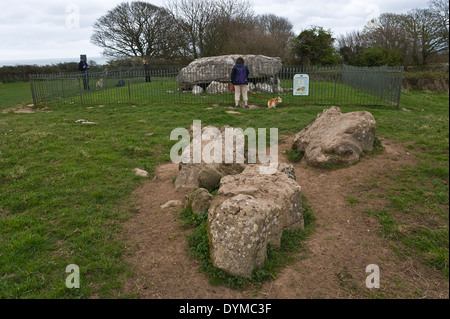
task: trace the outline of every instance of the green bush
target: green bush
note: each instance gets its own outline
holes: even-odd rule
[[[374,48],[369,48],[365,50],[359,58],[357,64],[360,66],[374,67],[375,66],[400,66],[404,64],[404,59],[400,53],[394,49],[389,49],[378,47],[372,47]]]
[[[442,70],[422,70],[408,70],[404,72],[403,89],[408,90],[426,90],[440,92],[449,92],[449,73]]]

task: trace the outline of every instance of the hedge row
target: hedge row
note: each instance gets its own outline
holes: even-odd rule
[[[413,70],[415,71],[408,71],[404,72],[403,89],[408,90],[425,90],[441,92],[449,92],[449,72],[439,71]]]

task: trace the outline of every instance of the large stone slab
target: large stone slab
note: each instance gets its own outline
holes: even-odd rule
[[[295,180],[291,178],[290,170],[283,166],[274,174],[261,174],[258,165],[248,165],[242,173],[235,175],[222,177],[218,194],[214,199],[208,212],[208,232],[210,243],[210,253],[213,265],[233,275],[250,278],[254,269],[263,266],[266,258],[267,244],[279,247],[283,230],[304,229],[304,223],[302,205],[301,188]]]
[[[292,148],[304,153],[304,159],[310,166],[322,167],[326,165],[347,164],[353,164],[359,161],[360,155],[363,151],[372,151],[376,129],[376,122],[372,114],[366,111],[351,112],[343,114],[338,107],[334,106],[329,109],[324,110],[323,113],[319,114],[314,122],[298,133],[294,138]]]
[[[195,60],[186,67],[181,69],[177,77],[178,82],[183,85],[208,84],[213,81],[222,82],[230,82],[230,77],[231,71],[238,57],[243,57],[245,63],[249,69],[250,73],[250,78],[263,78],[272,77],[280,71],[282,66],[281,59],[277,57],[269,57],[261,55],[247,55],[231,54],[233,55],[228,55],[200,58]]]
[[[225,147],[225,130],[230,126],[223,126],[220,130],[214,127],[208,126],[201,127],[201,133],[197,137],[193,136],[193,127],[191,126],[191,132],[192,140],[188,148],[186,148],[182,156],[189,153],[187,163],[179,162],[179,172],[175,182],[175,188],[196,188],[201,187],[212,191],[218,186],[220,181],[223,176],[241,173],[245,169],[246,163],[246,153],[242,154],[242,160],[238,160],[237,149],[233,148],[230,150]],[[218,146],[222,148],[222,157],[216,162],[205,162],[205,148],[211,145],[212,141],[220,139],[223,142]],[[201,160],[198,164],[194,160],[195,144],[201,145]],[[233,162],[227,163],[226,156],[231,151]],[[204,134],[209,138],[204,140]],[[215,154],[213,149],[211,155]]]

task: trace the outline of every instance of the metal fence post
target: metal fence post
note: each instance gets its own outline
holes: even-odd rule
[[[179,95],[178,93],[179,97],[179,103],[181,103],[181,97],[182,91],[181,86],[182,80],[182,76],[179,72],[178,79],[178,89]]]
[[[273,73],[272,71],[273,75],[272,88],[273,94],[273,98],[275,98],[275,85],[276,87],[275,83],[276,79],[275,78],[275,68],[273,65]]]
[[[35,94],[34,86],[33,85],[32,77],[33,76],[29,75],[30,86],[32,95],[33,101],[34,106],[37,106],[37,102]]]
[[[132,103],[131,100],[131,95],[130,80],[130,76],[128,76],[128,82],[127,80],[128,86],[128,91],[130,105]]]
[[[79,91],[81,104],[83,104],[83,97],[81,85],[82,77],[83,76],[79,77],[78,76]]]
[[[400,74],[399,81],[397,81],[398,85],[398,94],[396,103],[398,108],[400,107],[400,103],[402,87],[403,77],[404,68],[402,65],[400,69]]]

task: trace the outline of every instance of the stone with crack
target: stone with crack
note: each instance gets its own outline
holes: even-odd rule
[[[249,165],[241,174],[226,176],[222,178],[218,194],[214,199],[208,212],[208,233],[210,245],[210,253],[213,265],[217,268],[221,269],[232,275],[250,278],[254,269],[264,265],[268,243],[275,247],[280,247],[281,236],[284,230],[304,229],[304,221],[302,209],[302,203],[301,188],[295,180],[279,170],[274,174],[261,174],[258,165]]]

